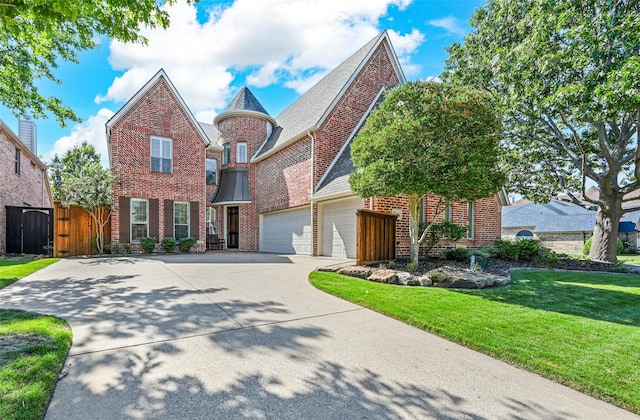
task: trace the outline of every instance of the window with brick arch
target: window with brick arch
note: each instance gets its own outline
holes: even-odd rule
[[[130,208],[131,214],[130,221],[131,219],[131,241],[139,241],[143,238],[148,236],[148,222],[149,218],[148,211],[148,200],[146,199],[131,198]]]
[[[190,236],[189,227],[189,202],[180,202],[176,201],[174,204],[174,236],[176,240],[187,238]]]
[[[172,173],[172,139],[163,137],[151,136],[151,171],[159,173]]]

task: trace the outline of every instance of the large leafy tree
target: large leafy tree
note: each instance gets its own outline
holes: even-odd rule
[[[640,155],[638,129],[640,122],[640,3],[634,0],[490,0],[485,6],[477,11],[471,21],[475,29],[465,38],[463,45],[455,44],[449,49],[450,55],[444,75],[444,79],[474,85],[490,92],[500,110],[505,116],[505,135],[509,152],[505,154],[510,184],[526,196],[537,201],[547,200],[562,191],[581,189],[583,197],[573,197],[576,203],[586,203],[598,208],[589,259],[608,262],[615,262],[618,224],[622,214],[639,209],[625,206],[631,192],[640,189]],[[587,178],[595,182],[601,193],[598,198],[587,197],[585,190]]]
[[[484,93],[478,91],[443,83],[419,81],[410,82],[389,91],[380,106],[371,114],[351,145],[351,154],[356,170],[350,175],[350,183],[353,191],[362,197],[380,196],[389,198],[404,193],[408,198],[410,218],[411,260],[417,264],[419,244],[427,238],[428,225],[423,232],[419,231],[419,208],[424,197],[432,193],[440,198],[435,214],[442,210],[445,204],[455,201],[472,201],[494,195],[504,183],[504,177],[498,167],[498,155],[501,136],[501,122]]]
[[[73,111],[58,98],[44,96],[37,87],[37,81],[44,78],[59,83],[53,71],[58,65],[59,60],[78,62],[78,52],[97,47],[99,34],[124,42],[147,42],[138,32],[141,26],[166,28],[169,24],[169,16],[162,6],[175,0],[141,0],[133,1],[111,0],[2,0],[0,4],[0,102],[17,115],[28,114],[38,117],[45,117],[47,112],[51,112],[62,126],[69,120],[80,121]],[[183,0],[189,2],[198,0]]]
[[[96,151],[93,145],[83,142],[82,144],[75,146],[67,151],[61,158],[56,154],[49,165],[49,175],[52,186],[52,194],[55,201],[65,201],[67,193],[63,185],[63,180],[79,176],[85,169],[95,164],[100,164],[100,156]]]

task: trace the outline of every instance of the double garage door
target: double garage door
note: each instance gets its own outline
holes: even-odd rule
[[[261,216],[260,251],[287,254],[312,254],[312,230],[311,211],[309,206],[295,209],[265,214]],[[363,208],[363,201],[357,197],[319,204],[320,225],[321,237],[321,254],[325,256],[356,258],[356,210]]]

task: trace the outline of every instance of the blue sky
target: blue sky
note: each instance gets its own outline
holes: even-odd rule
[[[414,80],[437,76],[442,72],[447,55],[445,47],[455,42],[460,42],[470,29],[468,22],[474,11],[485,3],[479,0],[440,1],[422,0],[247,0],[224,1],[202,0],[196,5],[177,4],[169,9],[172,24],[168,30],[142,30],[149,41],[149,45],[123,44],[102,38],[100,48],[82,53],[79,64],[62,63],[55,73],[62,83],[58,85],[45,81],[40,84],[43,93],[60,97],[84,122],[61,128],[53,118],[35,121],[38,128],[38,153],[45,162],[85,140],[94,145],[107,164],[104,124],[142,85],[160,69],[164,69],[198,120],[211,123],[213,118],[243,85],[247,85],[273,117],[324,75],[381,31],[388,30],[408,80]],[[0,106],[0,118],[17,133],[17,119],[7,110]]]

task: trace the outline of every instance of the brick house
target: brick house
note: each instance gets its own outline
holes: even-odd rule
[[[110,162],[122,184],[113,190],[121,206],[112,221],[112,238],[123,242],[135,241],[144,233],[161,238],[178,232],[175,203],[189,203],[190,237],[201,238],[214,232],[226,241],[227,248],[239,250],[355,257],[355,213],[362,208],[399,214],[397,245],[398,255],[407,255],[409,246],[407,202],[405,197],[360,199],[350,191],[348,177],[353,168],[350,156],[350,143],[385,90],[406,81],[387,33],[383,32],[353,54],[277,116],[272,117],[248,88],[242,88],[225,109],[216,116],[212,124],[197,123],[162,69],[107,124]],[[456,222],[471,226],[469,237],[461,242],[471,247],[489,244],[500,235],[501,202],[497,196],[474,203],[455,203],[446,215]],[[154,158],[169,159],[167,174],[154,170]],[[426,199],[424,207],[425,218],[433,213],[435,199]],[[162,141],[168,151],[154,153],[153,141]],[[138,227],[133,220],[145,219]]]
[[[36,155],[4,122],[0,119],[0,177],[2,181],[0,185],[0,254],[7,253],[7,207],[21,207],[38,209],[39,208],[48,209],[52,207],[53,200],[48,178],[46,166]]]

